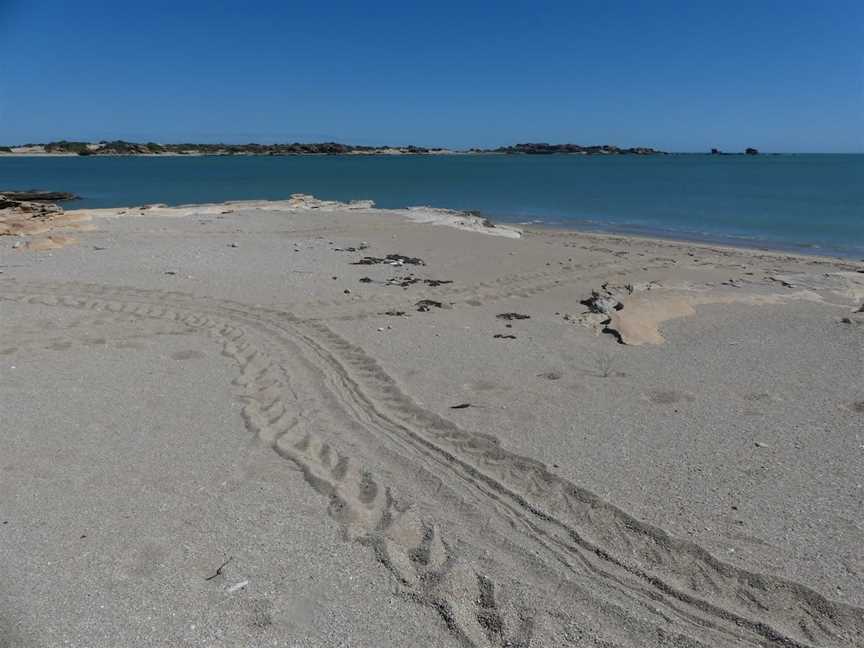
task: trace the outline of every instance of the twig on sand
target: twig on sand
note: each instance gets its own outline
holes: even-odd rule
[[[222,569],[226,566],[232,561],[233,557],[229,557],[226,561],[221,564],[216,570],[214,574],[206,578],[205,577],[205,581],[209,581],[216,578],[218,576],[222,575]]]

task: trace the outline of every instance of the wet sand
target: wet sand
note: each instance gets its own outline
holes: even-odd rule
[[[389,211],[302,199],[291,202],[69,212],[0,238],[0,389],[4,426],[0,512],[0,646],[214,645],[388,646],[855,646],[864,645],[864,312],[864,263],[617,236],[491,228],[478,219],[439,210]]]

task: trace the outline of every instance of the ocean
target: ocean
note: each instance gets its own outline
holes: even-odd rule
[[[249,199],[283,199],[296,192],[332,200],[371,199],[384,209],[420,205],[479,211],[494,220],[586,230],[655,236],[858,258],[864,258],[864,155],[816,154],[739,156],[679,155],[662,156],[484,155],[423,156],[189,157],[0,157],[0,189],[42,189],[75,192],[84,199],[66,204],[67,208],[137,205],[156,202],[177,204]]]

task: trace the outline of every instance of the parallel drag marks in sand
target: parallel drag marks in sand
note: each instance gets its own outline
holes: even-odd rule
[[[310,486],[329,499],[329,512],[341,525],[347,538],[366,544],[417,601],[436,608],[462,643],[477,646],[617,645],[740,646],[864,646],[864,611],[827,599],[804,585],[746,571],[720,561],[694,543],[673,538],[662,530],[639,521],[595,495],[548,472],[542,464],[504,450],[493,437],[470,433],[412,401],[374,359],[318,321],[300,320],[286,312],[175,293],[79,284],[0,282],[0,300],[112,312],[179,323],[216,339],[241,370],[235,382],[244,392],[246,426],[275,451],[301,468]],[[387,475],[386,484],[369,468],[378,457],[377,475]],[[439,486],[418,491],[417,483]]]

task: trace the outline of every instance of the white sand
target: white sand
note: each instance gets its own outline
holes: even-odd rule
[[[864,314],[853,313],[861,306],[864,264],[624,237],[496,229],[453,212],[386,211],[303,199],[291,202],[72,212],[36,232],[0,238],[0,389],[4,426],[0,511],[0,645],[605,646],[864,646],[864,508]],[[422,258],[426,265],[351,264],[388,253]],[[624,306],[604,316],[580,304],[594,292]],[[37,241],[72,235],[65,247],[45,249]],[[419,313],[421,298],[441,303]],[[529,315],[529,319],[500,319],[505,312]]]

